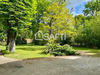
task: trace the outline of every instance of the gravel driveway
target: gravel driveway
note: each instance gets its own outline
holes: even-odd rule
[[[0,64],[0,75],[100,75],[100,58],[98,57],[82,56],[67,56],[63,57],[54,57],[48,58],[38,59],[34,59],[22,60],[14,61],[2,64]],[[0,61],[1,62],[2,62],[1,58]]]

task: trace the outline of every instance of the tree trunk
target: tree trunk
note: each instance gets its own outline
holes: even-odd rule
[[[7,41],[6,50],[9,50],[11,52],[15,52],[15,45],[16,33],[10,33],[10,31],[8,35],[7,33]]]
[[[10,42],[10,52],[15,52],[15,39],[13,37]]]
[[[10,49],[8,50],[11,52],[15,52],[15,43],[16,35],[16,31],[14,31],[11,27],[11,23],[10,25],[9,20],[7,20],[7,25],[8,23],[9,28],[7,32],[7,45],[6,50]],[[17,27],[18,23],[18,22],[17,19],[15,24]]]
[[[9,31],[7,31],[7,41],[6,50],[9,50]]]
[[[9,42],[10,35],[11,25],[9,24],[9,20],[7,18],[7,23],[9,27],[9,29],[7,31],[7,41],[6,50],[9,50],[9,46],[10,40]]]
[[[49,25],[50,29],[49,30],[49,36],[51,36],[52,32],[51,25],[52,27],[52,19],[54,18],[51,18]]]
[[[11,34],[10,39],[9,37],[10,41],[10,50],[9,48],[10,52],[15,52],[15,44],[16,34]]]

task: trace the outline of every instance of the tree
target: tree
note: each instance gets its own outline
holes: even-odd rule
[[[85,6],[84,14],[87,15],[93,16],[97,15],[97,13],[100,9],[100,0],[91,0],[93,1],[89,1]]]
[[[45,9],[53,2],[49,0],[36,0],[37,4],[37,10],[36,8],[37,13],[33,16],[36,18],[32,21],[32,26],[31,31],[32,29],[33,34],[37,32],[38,30],[39,32],[39,24],[42,20],[43,12],[47,10]]]
[[[44,12],[43,21],[44,22],[40,23],[40,30],[41,30],[45,33],[49,33],[49,36],[51,36],[51,34],[56,34],[57,33],[61,34],[65,33],[69,36],[71,36],[75,34],[75,31],[73,27],[74,23],[74,18],[73,18],[71,13],[68,12],[70,11],[66,8],[66,4],[62,4],[60,5],[56,2],[57,3],[53,3],[53,5],[48,7],[46,12]]]
[[[2,0],[0,3],[0,17],[1,15],[0,20],[4,26],[4,27],[7,32],[7,51],[9,46],[10,46],[9,50],[11,51],[9,52],[15,52],[15,43],[16,35],[18,34],[17,32],[22,30],[23,29],[29,29],[27,28],[31,26],[31,22],[33,18],[33,14],[36,13],[36,1],[34,0],[4,0],[6,1]]]
[[[84,30],[85,33],[87,37],[86,41],[87,39],[87,45],[91,47],[100,47],[99,45],[100,41],[100,12],[97,13],[98,16],[95,16],[93,19],[89,20],[86,21],[86,26]]]
[[[89,47],[100,47],[99,45],[100,41],[100,37],[99,39],[100,35],[100,25],[99,21],[100,19],[100,15],[98,14],[100,14],[98,11],[97,16],[91,17],[84,17],[84,23],[80,23],[83,21],[81,21],[82,19],[81,17],[79,21],[77,18],[79,17],[76,17],[77,20],[76,21],[77,24],[79,24],[79,28],[78,26],[77,31],[76,43],[77,43],[82,46]]]
[[[77,15],[74,17],[75,21],[75,29],[76,27],[77,31],[80,26],[84,26],[85,22],[85,18],[86,19],[83,15]]]
[[[66,1],[68,5],[69,1],[68,3],[69,0],[36,0],[37,2],[37,13],[35,15],[35,20],[33,22],[32,28],[33,34],[37,32],[38,30],[39,32],[39,26],[40,28],[39,22],[40,24],[43,20],[43,18],[44,12],[48,11],[46,9],[54,3],[57,2],[59,5],[65,3]],[[34,28],[35,28],[35,29],[34,30]]]
[[[99,40],[99,33],[100,35],[98,28],[99,28],[99,24],[98,19],[99,21],[99,15],[98,11],[100,10],[100,0],[91,0],[93,1],[89,1],[85,6],[85,11],[84,9],[85,18],[84,15],[82,19],[81,15],[79,18],[79,16],[75,16],[75,20],[76,22],[75,26],[78,26],[76,27],[77,29],[77,35],[78,33],[76,40],[76,42],[80,44],[81,46],[90,47],[100,47],[98,46]]]

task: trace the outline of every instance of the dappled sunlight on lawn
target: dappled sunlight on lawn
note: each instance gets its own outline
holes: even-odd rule
[[[87,48],[83,47],[73,47],[77,52],[81,53],[81,55],[89,56],[100,57],[100,49]]]
[[[22,46],[20,45],[20,46],[16,46],[16,52],[15,53],[5,54],[5,56],[10,58],[17,58],[17,59],[28,59],[28,58],[44,58],[44,57],[50,57],[52,55],[48,54],[47,56],[46,54],[43,54],[43,51],[45,49],[45,46],[28,46],[28,45],[25,46],[25,45],[23,45]],[[84,48],[84,47],[73,47],[77,51],[82,53],[82,55],[97,56],[97,57],[100,57],[100,49]],[[5,50],[6,47],[5,46],[0,46],[0,49]],[[69,59],[76,59],[81,58],[76,56],[76,57],[73,58],[73,57],[72,58],[69,58]],[[68,59],[68,58],[65,58]],[[68,57],[68,56],[67,57]],[[63,57],[62,57],[63,58]]]
[[[77,51],[85,51],[91,53],[100,53],[100,49],[87,48],[83,47],[72,47]]]
[[[25,45],[27,46],[16,46],[16,52],[15,53],[5,54],[6,57],[14,58],[21,59],[36,58],[40,58],[52,56],[48,54],[48,55],[42,53],[45,47],[46,46],[29,46]],[[4,50],[4,46],[1,46],[3,50]]]

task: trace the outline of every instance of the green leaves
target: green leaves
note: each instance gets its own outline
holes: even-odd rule
[[[98,11],[97,16],[95,16],[92,18],[88,17],[90,18],[86,17],[85,18],[85,19],[84,23],[81,23],[81,20],[76,21],[77,24],[78,24],[77,22],[79,22],[79,26],[77,29],[77,33],[78,33],[76,40],[76,42],[81,44],[82,46],[93,47],[100,47],[99,45],[100,41],[100,14],[99,16],[100,11],[99,13]],[[80,18],[80,17],[79,16],[79,18]]]
[[[18,28],[19,30],[19,26],[22,26],[20,28],[23,27],[28,27],[32,24],[31,21],[33,20],[33,16],[36,12],[36,4],[37,4],[35,0],[34,1],[32,0],[19,0],[21,1],[17,0],[13,0],[5,1],[2,0],[0,3],[0,15],[1,17],[0,18],[3,22],[2,23],[6,22],[4,26],[9,26],[4,28],[9,28],[7,29],[11,28],[17,32]],[[9,23],[8,25],[7,20],[10,20],[8,21]]]
[[[100,11],[100,0],[91,0],[93,1],[89,1],[88,4],[85,5],[85,7],[84,14],[87,15],[93,16],[97,15],[97,12]]]
[[[61,34],[65,33],[69,34],[67,35],[74,34],[73,30],[75,29],[73,28],[74,22],[74,18],[73,18],[71,13],[68,12],[70,11],[66,8],[66,4],[62,4],[60,5],[57,3],[53,3],[53,5],[49,6],[46,11],[45,13],[44,11],[43,19],[43,23],[40,23],[40,27],[41,25],[40,30],[41,30],[45,32],[49,32],[50,29],[52,32],[52,34],[58,33]]]

